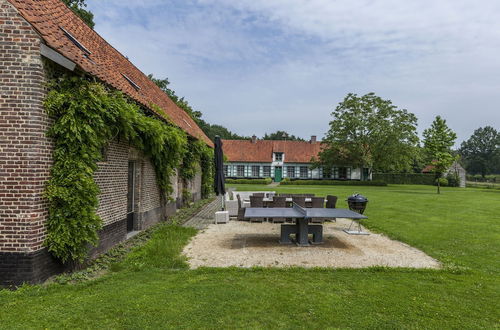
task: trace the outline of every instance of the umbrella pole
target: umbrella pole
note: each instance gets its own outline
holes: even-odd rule
[[[225,209],[225,203],[224,198],[225,200],[224,196],[225,197],[223,194],[220,195],[221,199],[221,210],[224,211]]]

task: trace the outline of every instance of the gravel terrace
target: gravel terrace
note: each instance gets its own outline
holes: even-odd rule
[[[419,250],[401,242],[390,239],[383,235],[372,233],[368,235],[349,235],[341,230],[350,225],[350,219],[337,219],[337,223],[325,223],[324,228],[324,244],[307,247],[298,247],[294,245],[280,245],[278,241],[280,233],[280,224],[231,221],[227,224],[211,224],[197,234],[185,248],[183,252],[189,259],[190,268],[207,267],[252,267],[257,266],[288,267],[292,266],[309,267],[360,268],[375,266],[422,268],[440,268],[442,264]]]

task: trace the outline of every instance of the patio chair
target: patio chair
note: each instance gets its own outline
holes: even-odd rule
[[[325,203],[325,201],[324,197],[311,197],[311,204],[312,208],[323,208]]]
[[[323,197],[311,197],[311,204],[312,208],[323,208],[325,203],[325,201]],[[323,218],[314,218],[309,222],[314,223],[322,223],[327,219]]]
[[[293,196],[292,198],[292,202],[300,206],[305,208],[306,207],[306,203],[305,201],[306,197],[298,196]]]
[[[238,209],[237,220],[242,221],[248,221],[244,216],[245,212],[245,208],[241,206],[243,205],[242,204],[241,199],[239,194],[237,194],[238,205]]]
[[[253,193],[250,197],[254,196],[255,197],[265,197],[265,193]]]
[[[286,207],[286,197],[281,197],[275,196],[273,199],[272,203],[269,204],[269,207],[279,208],[283,208]],[[269,218],[269,221],[275,223],[283,223],[285,222],[285,218]]]
[[[326,204],[326,208],[336,208],[336,204],[338,197],[336,196],[331,195],[327,195],[326,200],[327,198]],[[333,219],[328,219],[336,222],[336,218],[331,218]]]
[[[329,195],[325,198],[327,199],[326,204],[326,208],[336,208],[336,203],[338,198],[337,196]]]
[[[263,196],[250,196],[250,207],[257,207],[261,208],[264,207]]]
[[[252,196],[254,195],[250,196],[250,207],[256,207],[260,208],[264,207],[263,196],[262,197]],[[261,218],[251,218],[250,221],[253,222],[261,222],[264,220]]]

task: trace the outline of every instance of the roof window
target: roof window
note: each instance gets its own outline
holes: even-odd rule
[[[138,85],[130,78],[126,75],[122,73],[122,75],[132,86],[133,87],[137,90],[140,90],[141,89],[139,85]]]
[[[92,53],[76,39],[72,34],[62,27],[60,25],[60,28],[64,33],[68,39],[80,49],[88,56]]]

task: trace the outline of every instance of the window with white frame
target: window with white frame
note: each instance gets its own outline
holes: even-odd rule
[[[263,166],[263,177],[271,177],[271,166]]]
[[[349,167],[341,167],[337,168],[337,178],[339,179],[346,180],[351,178],[351,168]]]
[[[283,153],[274,153],[275,159],[273,159],[277,162],[279,162],[283,161]]]
[[[332,177],[331,173],[332,175],[332,170],[329,168],[322,168],[322,178],[327,179],[331,178]]]
[[[287,169],[287,176],[291,178],[295,178],[295,166],[288,166]]]
[[[308,178],[308,167],[306,166],[301,166],[300,169],[300,178]]]
[[[256,165],[252,165],[251,169],[252,177],[259,177],[260,175],[260,166]]]
[[[237,165],[237,176],[240,177],[244,177],[245,175],[245,166],[243,165]]]
[[[229,165],[224,165],[223,169],[224,171],[224,176],[227,177],[229,176]]]

